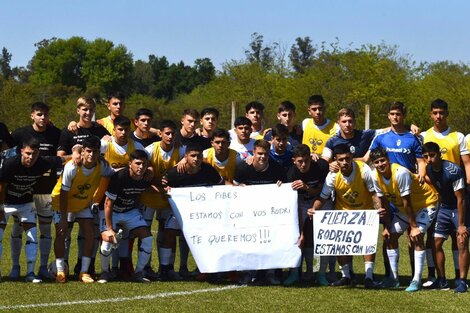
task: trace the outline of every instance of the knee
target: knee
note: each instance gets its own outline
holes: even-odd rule
[[[140,246],[140,250],[146,253],[148,253],[150,254],[152,250],[153,242],[152,236],[148,236],[148,237],[143,238]]]
[[[101,249],[100,250],[102,255],[105,256],[109,256],[111,254],[112,250],[112,244],[109,242],[103,241],[101,245]]]

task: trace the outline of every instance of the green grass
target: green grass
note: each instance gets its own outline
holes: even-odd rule
[[[173,293],[220,288],[229,285],[194,282],[154,282],[150,284],[144,284],[121,282],[113,282],[105,285],[95,284],[87,285],[74,281],[61,285],[51,282],[35,285],[21,281],[15,282],[4,280],[0,285],[0,310],[7,306],[48,303],[56,303],[68,301],[86,301],[163,294],[167,296],[127,301],[87,304],[76,304],[64,306],[51,306],[36,308],[17,308],[16,311],[69,312],[103,311],[110,312],[235,312],[270,311],[293,312],[328,312],[333,310],[337,312],[375,312],[379,311],[394,312],[458,312],[465,312],[470,306],[470,294],[455,294],[451,291],[423,291],[411,294],[404,291],[410,279],[410,269],[406,247],[406,240],[402,238],[400,270],[402,286],[401,290],[365,290],[362,285],[352,288],[317,287],[309,285],[300,285],[293,287],[268,287],[262,286],[237,288],[203,293],[183,294],[168,294]],[[2,268],[2,273],[8,274],[11,266],[9,258],[9,234],[10,224],[4,237],[4,246]],[[448,258],[447,267],[448,278],[453,278],[453,264],[450,252],[446,250]],[[354,262],[355,272],[362,276],[363,264],[361,258],[356,257]],[[380,277],[384,273],[381,255],[377,255],[376,272]],[[72,267],[76,257],[74,248],[71,253]],[[158,265],[154,255],[154,268]],[[24,273],[24,259],[21,267]],[[192,259],[190,265],[194,267]]]

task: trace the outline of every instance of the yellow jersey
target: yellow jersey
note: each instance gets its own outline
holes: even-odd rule
[[[423,138],[423,143],[434,142],[439,145],[442,157],[442,159],[450,161],[459,165],[461,165],[461,154],[460,141],[463,140],[463,136],[461,133],[454,131],[450,131],[450,127],[447,132],[438,133],[431,128],[424,133]]]
[[[135,152],[135,145],[133,141],[134,140],[129,139],[127,145],[126,153],[125,153],[121,155],[116,149],[113,143],[113,141],[108,141],[108,142],[104,156],[105,160],[110,164],[112,168],[116,169],[117,168],[128,167],[130,159],[129,156],[134,150]]]
[[[310,147],[311,152],[321,155],[328,139],[337,133],[338,130],[337,125],[334,121],[327,120],[323,126],[318,126],[314,124],[313,119],[314,118],[310,118],[303,121],[303,134],[302,143]]]
[[[362,210],[373,209],[373,204],[371,194],[366,185],[363,175],[366,164],[359,161],[352,161],[357,166],[352,180],[350,184],[345,180],[341,172],[337,173],[334,183],[336,199],[336,210]]]
[[[237,157],[237,153],[234,149],[229,149],[229,154],[227,162],[224,166],[219,166],[216,161],[214,147],[207,149],[206,162],[216,169],[220,176],[224,178],[225,181],[232,183],[234,178],[236,167]]]

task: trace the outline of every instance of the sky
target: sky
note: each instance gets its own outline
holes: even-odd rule
[[[400,54],[409,56],[412,60],[432,62],[447,60],[455,62],[470,63],[470,1],[400,0],[389,1],[365,0],[283,1],[279,0],[193,1],[128,0],[2,0],[0,7],[0,47],[6,47],[12,55],[11,66],[26,66],[35,53],[34,43],[54,37],[67,39],[73,36],[81,36],[88,40],[103,38],[126,46],[136,59],[148,60],[148,55],[165,56],[171,62],[183,61],[191,66],[196,58],[209,57],[218,69],[225,61],[245,59],[244,51],[248,48],[252,33],[256,32],[264,36],[265,43],[277,42],[288,51],[297,37],[310,37],[316,45],[335,42],[338,37],[340,46],[356,48],[364,44],[379,44],[396,45]]]

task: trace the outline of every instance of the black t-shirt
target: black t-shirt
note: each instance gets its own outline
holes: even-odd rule
[[[5,199],[5,203],[10,204],[22,204],[32,202],[33,188],[43,174],[49,170],[62,166],[62,158],[54,156],[46,156],[44,157],[40,156],[32,167],[27,168],[21,164],[21,155],[16,156],[6,160],[0,172],[0,181],[8,184],[6,188]]]
[[[194,174],[182,173],[178,173],[176,166],[172,168],[167,172],[167,179],[169,187],[193,187],[219,185],[222,181],[222,177],[218,173],[210,164],[202,162],[200,171]]]
[[[110,199],[114,200],[113,211],[118,212],[124,212],[129,211],[136,208],[139,208],[140,204],[139,200],[140,196],[151,184],[151,182],[143,179],[139,180],[135,180],[131,178],[129,169],[125,168],[113,174],[109,185],[106,194]]]
[[[256,171],[253,165],[249,165],[244,162],[240,163],[237,167],[235,172],[234,181],[240,184],[250,185],[269,184],[273,184],[279,181],[286,182],[286,177],[285,172],[283,168],[280,164],[273,160],[269,160],[269,164],[267,168],[263,171]]]
[[[135,132],[131,132],[130,137],[130,139],[134,140],[135,142],[139,142],[143,147],[147,147],[149,145],[153,143],[161,140],[161,138],[159,136],[155,135],[149,138],[141,139],[143,138],[139,138],[133,133]]]
[[[10,148],[14,146],[13,140],[9,132],[7,127],[4,123],[0,123],[0,152],[4,143]]]
[[[62,130],[59,142],[59,146],[57,150],[61,151],[65,151],[67,155],[72,153],[72,147],[77,144],[80,144],[84,139],[92,136],[96,136],[100,139],[106,135],[110,135],[106,128],[95,122],[93,122],[92,127],[88,128],[82,128],[84,127],[79,128],[77,134],[70,132],[66,127]]]
[[[301,173],[295,165],[290,168],[287,174],[287,181],[292,182],[296,180],[301,180],[311,188],[319,188],[324,182],[327,175],[329,171],[329,166],[327,161],[323,159],[319,159],[317,162],[311,161],[311,163],[309,171],[305,173]],[[309,197],[306,190],[298,190],[298,195],[304,200],[313,200],[314,197]]]
[[[190,138],[184,137],[181,135],[181,131],[177,131],[175,137],[175,144],[178,145],[182,146],[186,146],[191,143],[196,143],[204,147],[205,144],[204,141],[203,137],[200,136],[195,134],[191,137]]]

